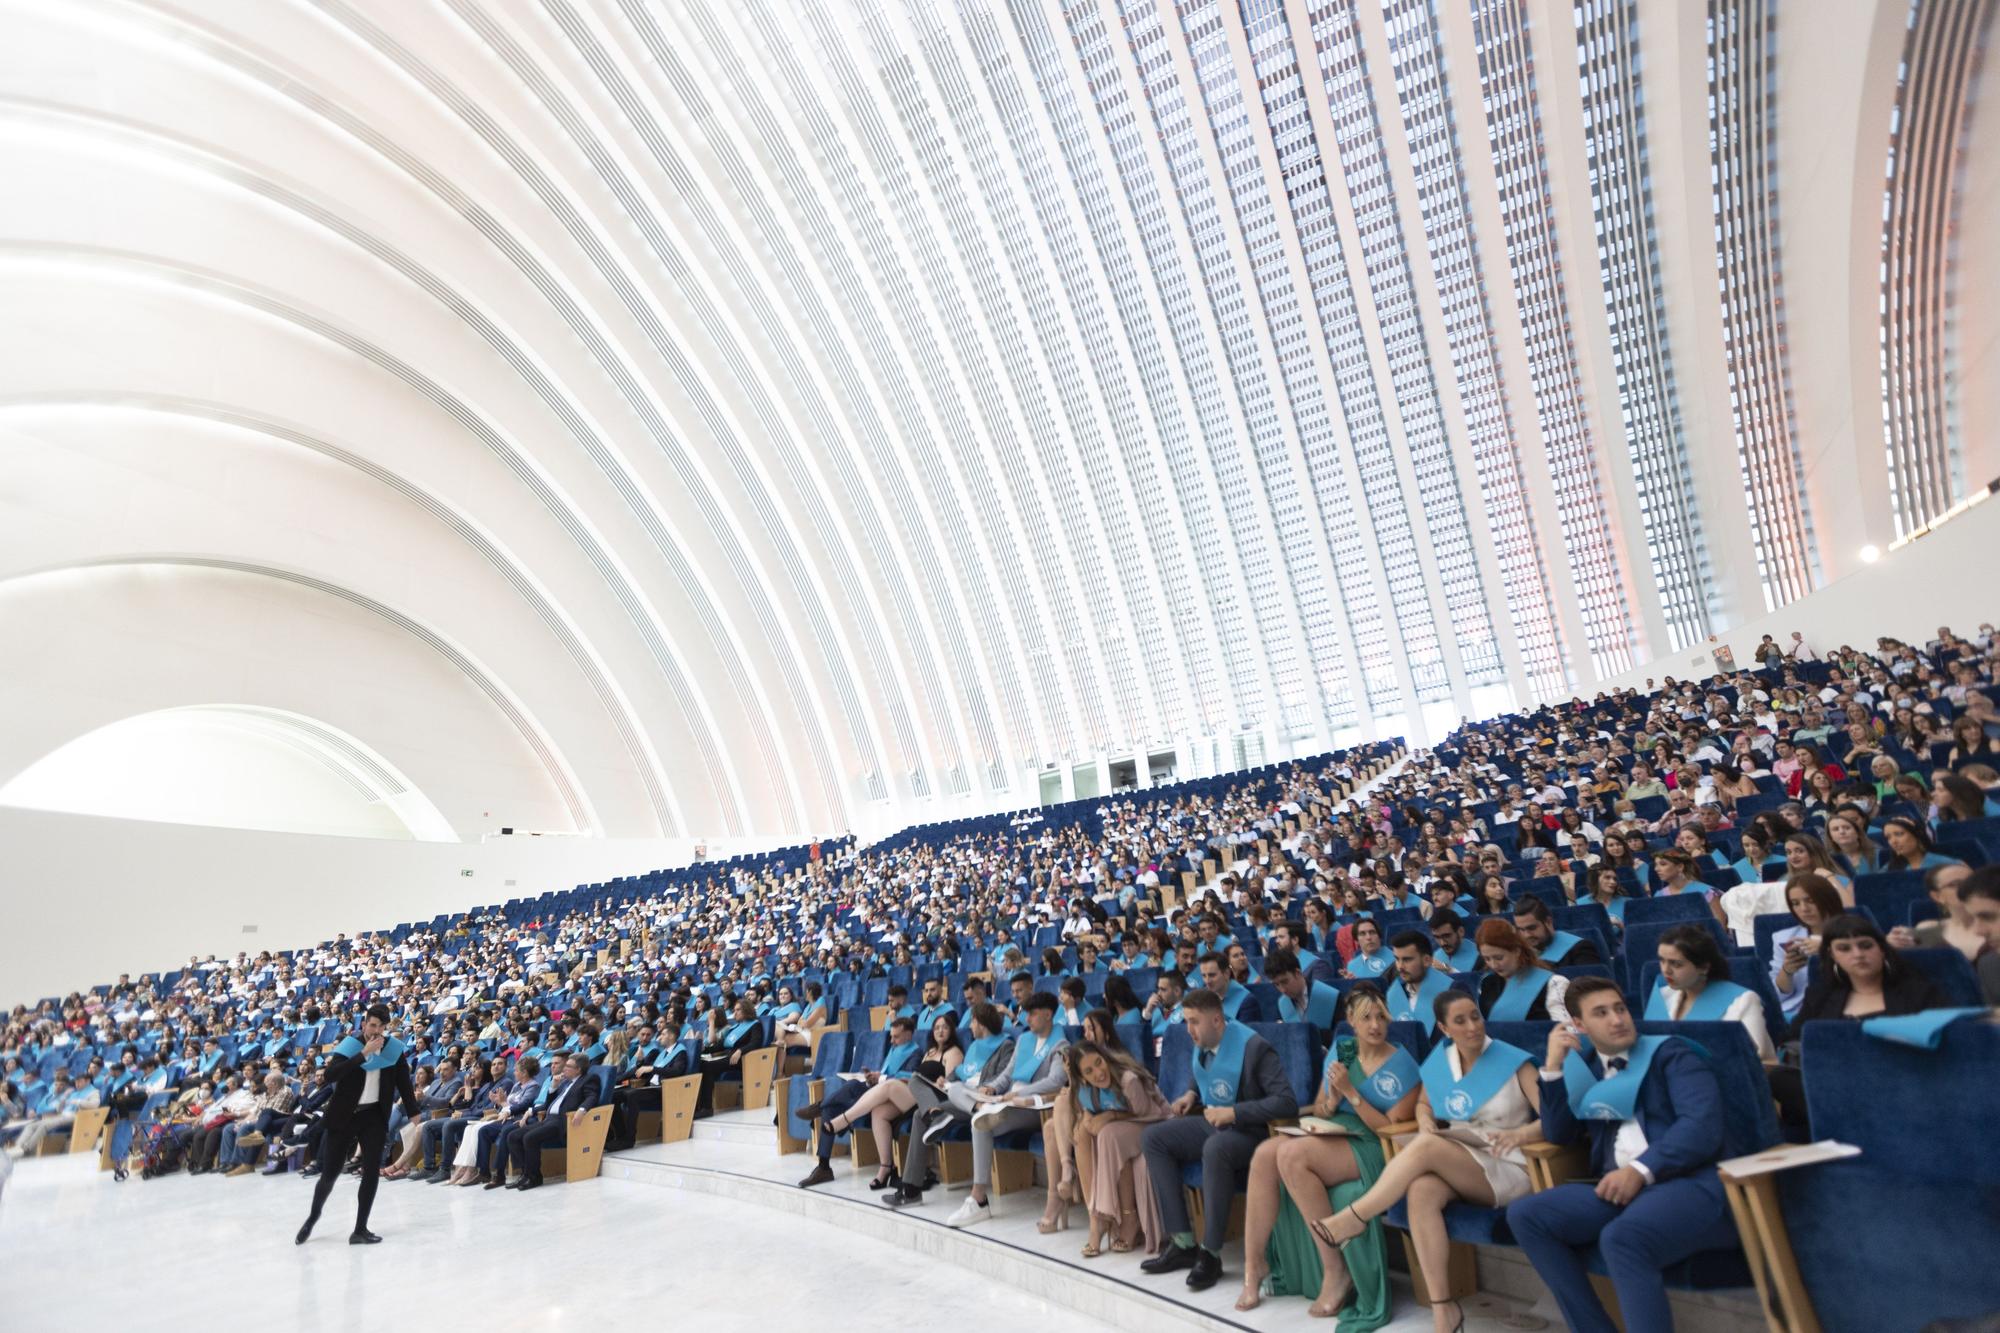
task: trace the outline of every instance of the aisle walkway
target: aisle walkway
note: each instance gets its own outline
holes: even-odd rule
[[[317,1237],[301,1248],[292,1243],[308,1201],[307,1183],[293,1177],[171,1177],[115,1183],[89,1156],[23,1161],[0,1197],[0,1243],[9,1294],[0,1304],[0,1329],[10,1333],[95,1333],[107,1329],[186,1333],[253,1325],[295,1333],[370,1333],[423,1327],[481,1332],[676,1328],[721,1333],[858,1327],[866,1311],[979,1310],[982,1322],[1043,1333],[1084,1333],[1100,1326],[1047,1300],[997,1288],[973,1272],[921,1260],[896,1247],[745,1203],[608,1179],[523,1193],[384,1182],[370,1225],[387,1239],[377,1247],[349,1247],[354,1184],[341,1182]]]

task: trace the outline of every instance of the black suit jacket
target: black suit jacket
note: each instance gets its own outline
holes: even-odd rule
[[[544,1106],[543,1113],[547,1119],[591,1109],[598,1104],[598,1081],[591,1072],[587,1070],[582,1076],[574,1080]]]
[[[324,1068],[332,1093],[326,1104],[325,1117],[329,1131],[345,1127],[358,1114],[358,1104],[366,1083],[363,1054],[349,1057],[335,1055]],[[378,1104],[385,1111],[392,1100],[401,1102],[407,1115],[415,1117],[420,1111],[406,1054],[394,1064],[380,1071]]]

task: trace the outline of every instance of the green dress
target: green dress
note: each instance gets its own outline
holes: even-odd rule
[[[1355,1287],[1337,1317],[1336,1333],[1368,1333],[1389,1323],[1393,1315],[1384,1227],[1380,1219],[1372,1219],[1364,1232],[1344,1249],[1343,1256]],[[1324,1275],[1317,1244],[1286,1189],[1280,1188],[1279,1212],[1266,1252],[1270,1273],[1264,1288],[1268,1295],[1296,1295],[1317,1299]],[[1360,1173],[1358,1179],[1330,1188],[1325,1216],[1353,1203],[1372,1186],[1384,1167],[1385,1158],[1378,1139],[1352,1110],[1342,1110],[1332,1118],[1360,1135],[1348,1140]],[[1357,1061],[1345,1061],[1350,1081],[1358,1087],[1366,1078]]]

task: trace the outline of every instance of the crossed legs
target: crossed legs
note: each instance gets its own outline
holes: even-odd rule
[[[1389,1209],[1400,1198],[1406,1200],[1411,1239],[1430,1291],[1434,1323],[1440,1331],[1450,1330],[1461,1312],[1449,1295],[1449,1241],[1443,1218],[1444,1206],[1455,1201],[1491,1206],[1497,1201],[1481,1167],[1466,1147],[1436,1134],[1422,1134],[1391,1158],[1373,1186],[1348,1208],[1312,1223],[1312,1229],[1322,1244],[1340,1245],[1360,1234],[1366,1223]],[[1449,1309],[1454,1320],[1448,1322],[1445,1310]]]
[[[1318,1217],[1332,1187],[1359,1178],[1359,1168],[1351,1148],[1342,1138],[1306,1136],[1273,1138],[1260,1145],[1252,1161],[1246,1206],[1244,1290],[1235,1307],[1247,1311],[1261,1303],[1259,1288],[1268,1271],[1265,1252],[1281,1208],[1280,1187],[1289,1195],[1303,1219]],[[1339,1252],[1313,1229],[1308,1228],[1320,1255],[1323,1277],[1321,1290],[1308,1312],[1317,1318],[1336,1315],[1353,1283]]]

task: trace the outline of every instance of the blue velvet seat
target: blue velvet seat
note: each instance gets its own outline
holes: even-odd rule
[[[1949,1145],[1986,1145],[2000,1119],[2000,1028],[1976,1020],[1952,1025],[1935,1051],[1870,1038],[1857,1023],[1825,1022],[1806,1024],[1802,1037],[1805,1092],[1814,1126],[1825,1136],[1863,1149],[1858,1159],[1786,1171],[1776,1181],[1801,1276],[1827,1333],[1901,1333],[1940,1319],[1978,1319],[2000,1308],[2000,1267],[1989,1260],[2000,1251],[2000,1156],[1984,1150],[1952,1151]]]

